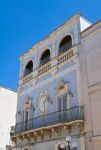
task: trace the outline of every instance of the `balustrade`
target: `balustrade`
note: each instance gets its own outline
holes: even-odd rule
[[[57,58],[58,60],[58,64],[59,64],[65,61],[71,57],[73,56],[73,50],[71,49],[61,55]]]
[[[57,59],[58,63],[55,65],[58,65],[66,61],[74,55],[74,53],[73,53],[76,48],[75,46],[71,48],[57,57],[54,59]],[[52,61],[50,61],[44,65],[40,66],[37,70],[34,71],[37,71],[37,75],[39,75],[43,74],[49,70],[50,68],[51,70],[52,64],[51,66]],[[24,84],[31,80],[33,77],[33,72],[29,74],[28,75],[23,77],[19,82],[22,84]]]
[[[50,62],[44,65],[38,69],[38,75],[42,74],[48,71],[51,67],[51,63]]]

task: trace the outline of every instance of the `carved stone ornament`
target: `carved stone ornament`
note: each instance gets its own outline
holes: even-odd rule
[[[70,84],[68,83],[64,83],[64,81],[62,79],[61,81],[57,88],[57,96],[61,96],[63,94],[67,93],[70,89]]]
[[[30,109],[30,105],[31,107],[32,101],[29,99],[28,99],[24,101],[25,111],[29,111]]]
[[[24,150],[29,150],[29,146],[27,145],[25,145],[24,148]]]

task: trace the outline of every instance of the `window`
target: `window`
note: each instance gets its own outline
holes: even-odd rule
[[[58,98],[58,111],[65,110],[67,109],[67,94],[64,94],[59,97]]]
[[[67,94],[64,94],[58,97],[58,111],[66,111],[67,109]],[[66,119],[66,113],[64,112],[63,114],[59,113],[59,120],[64,119]]]
[[[57,110],[59,111],[68,109],[70,106],[70,97],[69,93],[70,89],[70,85],[69,84],[65,84],[64,81],[61,81],[58,87],[57,88]]]
[[[45,51],[42,55],[40,61],[40,66],[41,66],[49,62],[50,60],[50,50],[48,49],[46,50]]]
[[[59,46],[59,54],[61,54],[65,52],[72,47],[72,39],[70,35],[69,35],[65,37],[61,42]]]
[[[26,66],[24,75],[26,76],[26,75],[30,74],[33,70],[33,64],[32,59],[31,62],[30,60]]]

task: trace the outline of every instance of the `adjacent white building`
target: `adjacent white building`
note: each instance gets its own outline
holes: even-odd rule
[[[1,150],[5,150],[6,149],[6,145],[12,144],[10,142],[10,136],[9,134],[11,125],[13,124],[14,126],[15,122],[15,118],[17,103],[17,95],[16,91],[13,91],[9,89],[2,87],[0,87],[0,148]]]

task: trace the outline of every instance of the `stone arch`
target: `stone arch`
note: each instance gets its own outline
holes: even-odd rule
[[[33,73],[33,61],[31,60],[29,60],[26,65],[25,68],[24,72],[24,76],[25,76],[31,73],[32,71]]]
[[[44,65],[50,61],[51,57],[51,53],[50,49],[45,49],[41,55],[39,62],[40,60],[39,64],[40,62],[40,66]]]
[[[59,54],[61,54],[65,52],[71,48],[72,46],[72,37],[69,35],[68,35],[64,37],[61,41],[59,45]]]
[[[67,33],[62,34],[62,35],[59,39],[56,45],[56,52],[58,56],[59,54],[59,46],[62,40],[67,36],[71,36],[72,40],[72,47],[74,44],[74,39],[72,33],[69,32]]]

